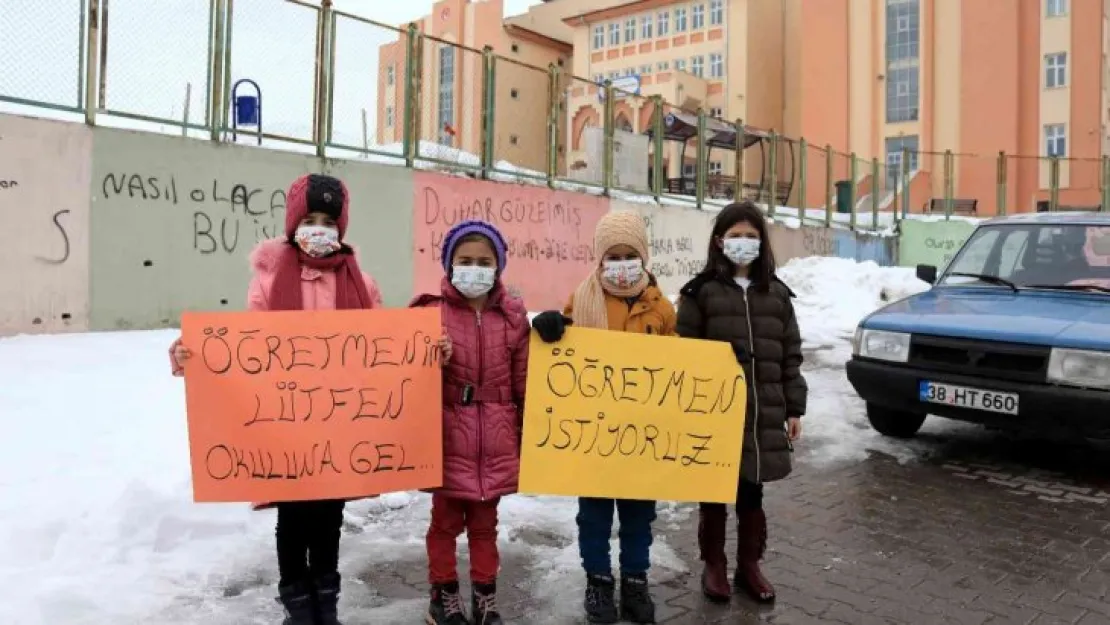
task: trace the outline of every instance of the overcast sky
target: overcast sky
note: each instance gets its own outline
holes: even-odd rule
[[[190,120],[196,124],[204,119],[207,68],[208,0],[109,0],[106,105],[108,109],[180,120],[184,115],[187,86],[191,85]],[[234,0],[232,52],[232,79],[249,78],[259,82],[263,93],[263,125],[267,132],[311,138],[315,45],[315,11],[279,0]],[[79,86],[80,0],[0,0],[0,94],[72,106],[77,103]],[[336,59],[334,141],[361,146],[363,109],[367,111],[370,139],[374,141],[378,56],[380,45],[398,39],[395,32],[347,19],[338,23]],[[434,0],[335,0],[335,8],[391,25],[399,25],[429,14]],[[541,0],[504,0],[506,15],[520,14]],[[0,110],[28,111],[0,103]]]

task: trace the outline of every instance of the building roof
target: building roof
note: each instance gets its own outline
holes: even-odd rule
[[[609,6],[603,6],[607,3],[599,2],[593,3],[589,10],[578,14],[565,17],[563,21],[569,25],[574,26],[599,22],[617,18],[627,15],[674,4],[679,0],[636,0],[632,1],[624,0],[618,3],[613,3]]]
[[[504,18],[505,23],[529,29],[552,39],[570,44],[573,43],[574,29],[571,25],[565,22],[566,17],[600,9],[604,9],[628,3],[628,0],[554,0],[530,7],[526,13]]]

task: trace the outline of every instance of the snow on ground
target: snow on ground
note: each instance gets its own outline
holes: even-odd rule
[[[276,623],[279,610],[273,599],[276,573],[272,549],[273,512],[252,513],[243,505],[194,504],[191,500],[183,385],[169,375],[166,350],[176,330],[16,337],[0,340],[0,393],[5,449],[0,464],[0,622],[25,624],[246,624]],[[780,273],[797,294],[796,306],[805,341],[810,404],[799,458],[813,464],[860,460],[870,448],[908,459],[916,453],[912,445],[884,442],[867,427],[860,403],[842,373],[850,338],[859,318],[886,302],[925,288],[908,270],[833,258],[794,259]],[[352,622],[397,623],[414,621],[423,609],[423,598],[389,603],[358,579],[383,566],[421,577],[425,568],[423,538],[428,516],[428,497],[421,494],[395,494],[349,505],[341,568],[346,574],[343,602]],[[517,496],[504,500],[501,511],[503,556],[528,563],[530,592],[549,605],[548,618],[557,623],[578,612],[580,587],[573,499]],[[663,579],[685,571],[685,564],[659,539],[653,549],[656,577]],[[661,505],[660,523],[676,526],[689,514],[689,506]]]

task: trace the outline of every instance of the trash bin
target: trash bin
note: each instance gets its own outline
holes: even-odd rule
[[[836,194],[836,208],[838,213],[851,213],[851,203],[852,185],[851,181],[844,180],[835,182]]]

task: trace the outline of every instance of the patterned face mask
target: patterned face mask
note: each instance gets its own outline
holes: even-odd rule
[[[750,264],[759,257],[761,246],[761,240],[753,238],[730,238],[723,241],[723,251],[726,257],[734,263],[741,266],[746,266]]]
[[[496,268],[467,265],[455,265],[452,269],[451,283],[465,298],[472,299],[487,294],[492,288],[496,279]]]
[[[631,287],[639,282],[643,274],[643,262],[639,259],[632,260],[612,261],[607,261],[603,262],[602,278],[605,282],[618,289],[626,289]]]
[[[300,249],[310,256],[320,258],[330,255],[341,249],[338,231],[335,227],[303,225],[297,228],[294,239]]]

